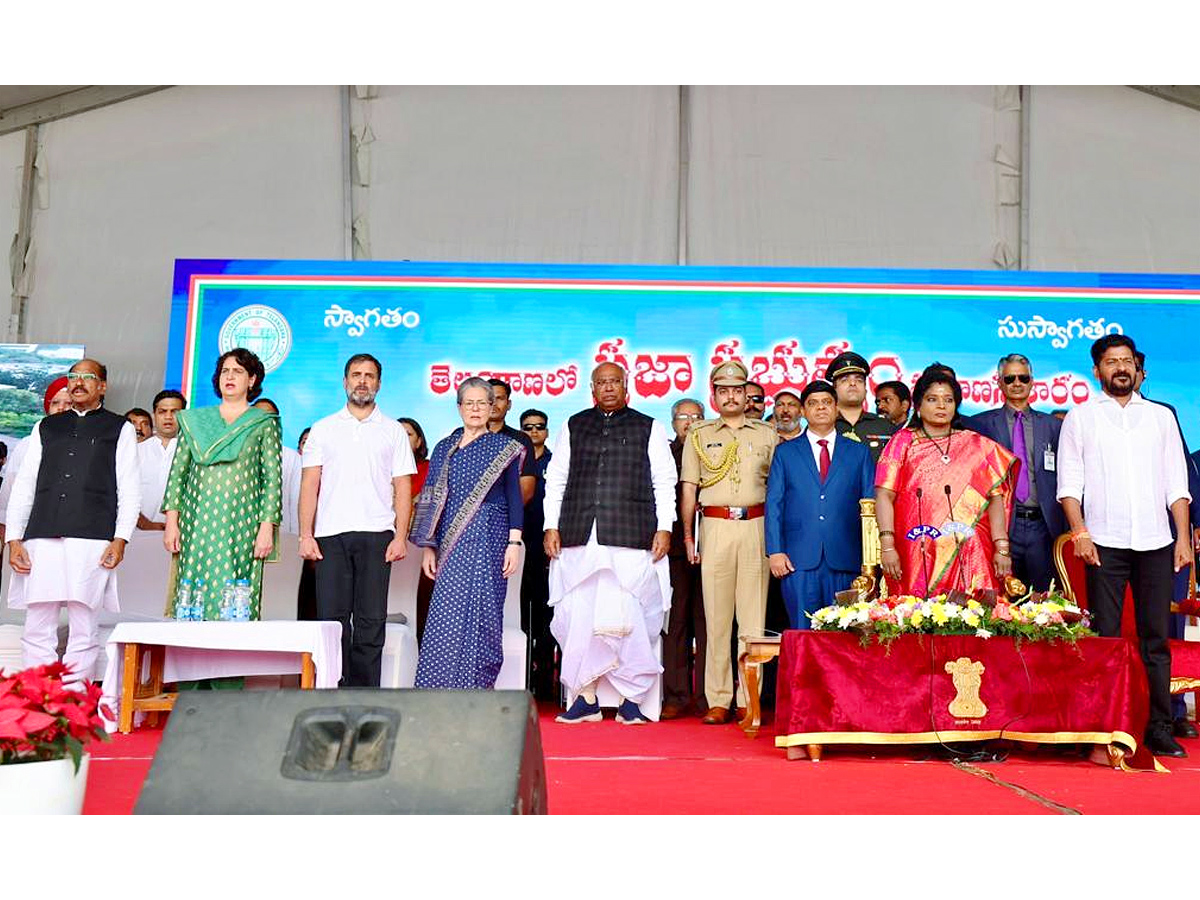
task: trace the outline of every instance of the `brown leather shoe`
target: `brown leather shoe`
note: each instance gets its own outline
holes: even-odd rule
[[[663,704],[660,714],[660,720],[670,720],[679,718],[683,713],[684,710],[683,705],[669,702]]]
[[[726,724],[729,720],[729,709],[722,707],[710,707],[707,713],[702,720],[702,724],[714,725],[719,724]]]

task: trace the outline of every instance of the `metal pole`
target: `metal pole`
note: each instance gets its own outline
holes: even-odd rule
[[[679,122],[678,145],[677,229],[677,265],[688,265],[688,234],[687,225],[688,215],[691,114],[690,91],[689,86],[680,86],[678,93],[678,118]]]
[[[1030,182],[1031,154],[1030,150],[1031,124],[1031,110],[1032,90],[1031,86],[1020,86],[1020,133],[1021,151],[1020,168],[1021,186],[1018,228],[1019,232],[1018,259],[1018,269],[1027,270],[1030,265]]]
[[[351,131],[352,127],[351,116],[351,86],[340,86],[342,171],[343,203],[343,258],[350,261],[353,257],[353,227],[354,215],[351,153],[352,155]]]
[[[15,253],[13,261],[11,307],[8,334],[8,341],[16,343],[24,343],[26,334],[26,309],[28,297],[22,292],[26,274],[26,259],[31,241],[36,153],[39,129],[37,125],[26,126],[18,229],[15,239]]]

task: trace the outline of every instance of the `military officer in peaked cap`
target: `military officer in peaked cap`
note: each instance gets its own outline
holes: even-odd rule
[[[703,598],[708,633],[704,683],[708,709],[704,724],[720,724],[729,721],[729,707],[734,698],[731,658],[731,630],[736,612],[739,652],[746,637],[763,634],[768,578],[763,519],[767,477],[778,437],[773,426],[746,416],[747,368],[737,360],[720,363],[711,373],[712,399],[721,417],[692,426],[683,451],[681,470],[681,514],[685,545],[690,561],[700,563]],[[745,707],[744,686],[738,685],[737,706]],[[699,535],[695,534],[695,512],[700,509]]]
[[[846,351],[834,358],[827,366],[825,380],[833,384],[836,392],[838,411],[835,427],[839,435],[866,445],[874,462],[877,462],[889,438],[898,429],[886,417],[866,411],[864,407],[869,366],[865,358],[857,353]]]

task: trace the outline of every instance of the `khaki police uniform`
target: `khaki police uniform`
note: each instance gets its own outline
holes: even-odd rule
[[[701,577],[705,616],[708,630],[704,686],[709,707],[728,708],[733,700],[731,637],[733,618],[737,618],[739,654],[744,650],[744,637],[763,634],[769,578],[762,511],[765,502],[767,478],[778,436],[771,424],[748,418],[736,429],[720,419],[693,425],[684,444],[682,459],[681,481],[697,484],[700,521],[697,548],[701,556]],[[719,383],[718,375],[726,368],[737,367],[745,380],[745,369],[738,363],[725,363],[714,372],[714,383]],[[704,507],[720,508],[727,518],[704,514]],[[746,706],[744,688],[738,684],[737,705]],[[745,518],[748,507],[754,518]]]

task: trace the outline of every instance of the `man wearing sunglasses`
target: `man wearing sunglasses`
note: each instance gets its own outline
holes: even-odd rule
[[[745,414],[747,418],[762,421],[765,415],[765,391],[762,385],[754,382],[746,382],[746,405]]]
[[[1053,416],[1034,409],[1030,404],[1032,389],[1032,371],[1030,362],[1024,355],[1013,353],[998,360],[996,379],[1005,400],[1004,406],[964,419],[965,426],[997,442],[1014,453],[1020,461],[1016,484],[1014,509],[1009,532],[1013,575],[1038,591],[1046,591],[1054,575],[1053,546],[1055,539],[1067,529],[1057,498],[1056,460],[1061,421]]]
[[[549,628],[553,612],[548,605],[548,560],[541,542],[531,539],[527,544],[521,587],[521,607],[522,627],[528,637],[528,666],[529,688],[537,699],[552,701],[558,699],[554,676],[555,644]],[[525,533],[532,536],[542,534],[544,529],[545,473],[553,455],[546,445],[548,434],[548,415],[541,410],[529,409],[522,413],[519,420],[522,433],[529,439],[534,449],[532,470],[537,474],[533,496],[525,505]]]

